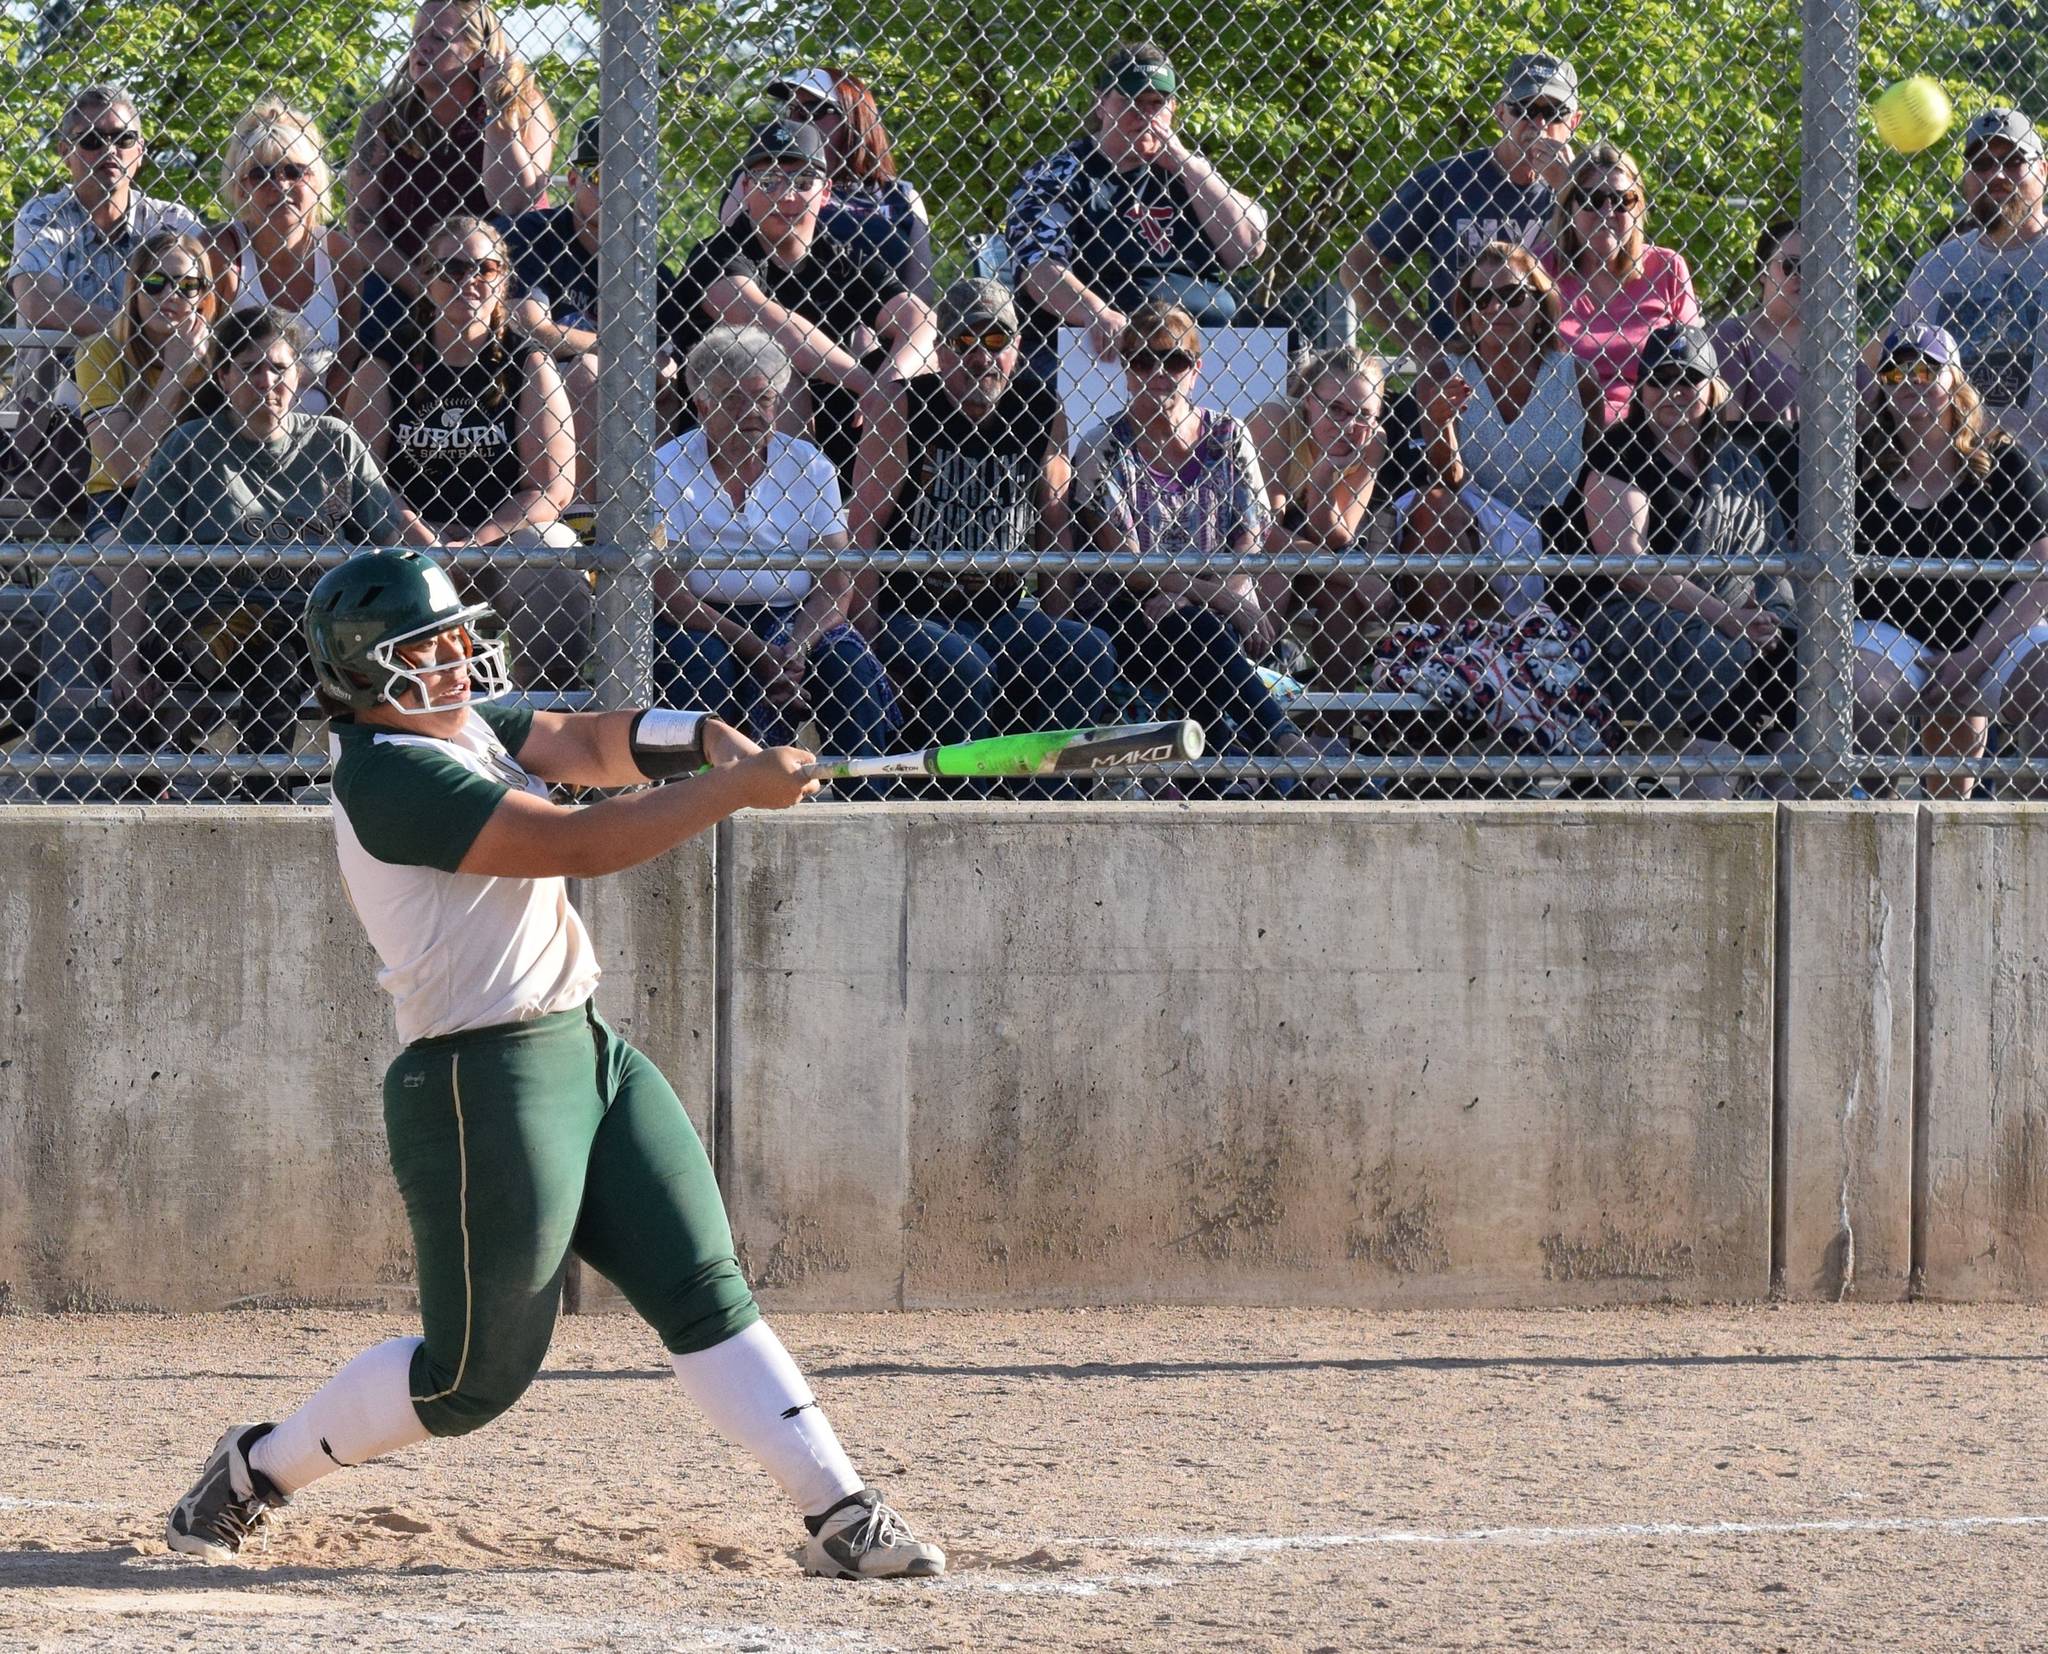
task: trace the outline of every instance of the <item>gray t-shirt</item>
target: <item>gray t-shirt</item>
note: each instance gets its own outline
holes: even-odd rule
[[[1984,397],[1987,414],[2038,462],[2048,460],[2048,233],[1996,247],[1974,230],[1945,239],[1918,262],[1891,317],[1891,329],[1900,330],[1925,322],[1944,328],[1958,340],[1971,381]]]
[[[132,543],[205,544],[323,543],[365,545],[396,544],[403,524],[400,509],[366,445],[351,427],[332,417],[290,414],[277,441],[265,445],[245,436],[227,412],[174,427],[152,458],[124,523],[123,536]]]
[[[32,198],[15,221],[8,277],[55,275],[78,301],[101,310],[118,309],[125,293],[125,261],[137,245],[162,229],[198,236],[203,233],[202,221],[181,203],[131,192],[127,217],[111,235],[100,230],[71,188]]]

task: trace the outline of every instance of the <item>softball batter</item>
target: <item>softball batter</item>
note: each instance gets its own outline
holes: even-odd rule
[[[384,1103],[389,1149],[415,1241],[424,1338],[395,1338],[361,1353],[287,1419],[230,1426],[167,1521],[169,1547],[213,1561],[231,1560],[279,1507],[318,1478],[426,1439],[474,1431],[516,1403],[546,1355],[571,1252],[613,1280],[664,1341],[683,1387],[719,1430],[759,1458],[806,1519],[805,1571],[844,1579],[938,1575],[946,1559],[865,1486],[740,1274],[712,1169],[678,1097],[651,1062],[615,1034],[590,1002],[599,977],[591,943],[563,882],[642,864],[742,808],[786,808],[817,789],[797,748],[760,749],[721,721],[684,711],[547,714],[486,704],[508,691],[503,642],[477,638],[489,607],[462,603],[444,570],[418,551],[364,553],[325,574],[310,597],[304,626],[322,701],[332,716],[334,819],[343,880],[381,961],[404,1049],[386,1072]],[[578,809],[550,802],[547,782],[614,788],[687,777]]]

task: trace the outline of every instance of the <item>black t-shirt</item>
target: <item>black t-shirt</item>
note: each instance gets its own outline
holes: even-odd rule
[[[704,309],[705,294],[724,277],[750,277],[777,303],[820,325],[841,348],[848,349],[855,330],[872,326],[882,305],[904,290],[897,272],[867,246],[844,244],[820,232],[804,260],[789,268],[772,259],[749,221],[742,219],[699,243],[689,255],[673,296],[679,312],[671,341],[680,362],[715,322]],[[845,479],[850,474],[857,442],[857,399],[836,387],[814,384],[815,438]]]
[[[891,549],[1028,550],[1038,519],[1038,500],[1046,454],[1052,443],[1061,403],[1052,386],[1030,375],[1018,375],[990,417],[977,421],[963,413],[938,374],[925,374],[907,382],[906,478],[884,538]],[[884,582],[883,607],[940,614],[950,619],[977,619],[1014,604],[1019,577],[895,575]]]
[[[513,263],[513,298],[535,298],[548,309],[552,322],[563,328],[594,331],[598,325],[599,268],[597,254],[578,238],[573,210],[566,207],[531,211],[518,217],[507,237]],[[657,340],[672,345],[686,324],[681,298],[680,278],[665,266],[657,270]],[[689,335],[692,343],[701,331],[700,327]]]
[[[391,406],[386,477],[394,493],[430,526],[475,530],[527,482],[518,448],[518,406],[521,389],[545,356],[539,349],[492,346],[471,363],[454,368],[423,347],[408,350],[401,335],[378,354],[388,367]]]
[[[1967,470],[1945,496],[1925,507],[1908,507],[1883,481],[1866,485],[1859,497],[1858,552],[1866,556],[2021,558],[2048,530],[2048,492],[2024,453],[2012,444],[2000,444],[1990,475],[1980,478]],[[1861,618],[1888,622],[1915,639],[1945,654],[1965,648],[2009,582],[1992,579],[1902,579],[1882,577],[1857,581],[1857,613]]]
[[[1697,473],[1689,477],[1674,466],[1651,422],[1635,411],[1597,433],[1586,446],[1586,473],[1600,473],[1643,490],[1648,502],[1645,548],[1650,555],[1676,555],[1694,548],[1694,532],[1709,494],[1709,473],[1725,444],[1739,453],[1748,452],[1728,427],[1715,421],[1706,425],[1696,459]],[[1758,511],[1774,517],[1778,509],[1763,481],[1763,466],[1752,455],[1742,471],[1751,484],[1742,495],[1725,494],[1716,518],[1725,533],[1710,533],[1696,545],[1704,555],[1736,555],[1763,551],[1749,518]],[[1746,606],[1759,600],[1756,575],[1726,574],[1692,580],[1727,604]],[[1598,607],[1620,589],[1606,576],[1591,576],[1570,594],[1570,606],[1581,615]]]
[[[1027,170],[1012,197],[1005,237],[1023,270],[1050,255],[1068,266],[1082,283],[1128,314],[1161,277],[1176,274],[1220,281],[1225,273],[1214,247],[1203,231],[1184,180],[1148,164],[1120,173],[1092,136],[1079,139]],[[1037,312],[1041,327],[1049,314]]]

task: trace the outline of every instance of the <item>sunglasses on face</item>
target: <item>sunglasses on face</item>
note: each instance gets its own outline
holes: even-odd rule
[[[1500,306],[1512,311],[1522,309],[1530,300],[1533,291],[1527,284],[1518,283],[1511,286],[1491,286],[1469,287],[1465,290],[1468,303],[1473,312],[1485,314]]]
[[[1634,212],[1643,205],[1643,197],[1639,192],[1631,191],[1623,192],[1606,189],[1599,189],[1587,193],[1581,200],[1581,209],[1603,214],[1621,211]]]
[[[1924,358],[1896,359],[1881,366],[1877,376],[1880,383],[1888,387],[1894,387],[1909,381],[1916,388],[1924,389],[1934,384],[1940,376],[1940,366]]]
[[[954,334],[948,341],[952,350],[957,354],[964,354],[978,346],[991,354],[999,354],[1010,346],[1015,336],[999,327],[981,331],[964,331]]]
[[[123,129],[112,131],[92,128],[79,133],[73,140],[75,147],[87,153],[99,153],[110,146],[124,152],[134,148],[141,142],[141,133],[135,129]]]
[[[1509,105],[1509,113],[1516,119],[1547,126],[1570,119],[1571,110],[1549,102],[1533,101]]]
[[[580,169],[583,178],[590,188],[598,190],[601,186],[601,168],[599,164],[595,163]]]
[[[1969,171],[1980,174],[1989,174],[2001,172],[2021,173],[2031,164],[2029,158],[2020,153],[1996,154],[1987,151],[1980,151],[1967,157],[1966,164]]]
[[[1801,254],[1779,254],[1775,260],[1778,268],[1786,277],[1797,277],[1801,272]]]
[[[1672,365],[1652,369],[1643,376],[1643,383],[1663,389],[1692,389],[1707,382],[1707,378],[1684,366]]]
[[[494,282],[506,272],[506,265],[503,260],[493,257],[478,259],[465,256],[445,258],[431,268],[432,279],[443,281],[452,285],[461,285],[480,274]]]
[[[245,188],[253,189],[272,182],[282,185],[294,185],[312,178],[314,168],[309,163],[282,162],[271,165],[252,164],[242,173],[242,182]]]
[[[138,284],[142,291],[152,297],[160,297],[172,288],[183,297],[196,298],[212,291],[214,283],[203,277],[195,275],[175,276],[163,271],[153,271],[138,277]]]
[[[1142,377],[1164,369],[1170,376],[1179,377],[1191,372],[1198,366],[1198,357],[1192,352],[1177,348],[1162,350],[1144,348],[1131,353],[1127,359],[1127,366],[1134,373]]]

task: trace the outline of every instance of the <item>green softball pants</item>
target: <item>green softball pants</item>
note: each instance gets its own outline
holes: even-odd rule
[[[650,1060],[623,1040],[587,1005],[530,1022],[421,1041],[407,1048],[386,1071],[384,1101],[390,1156],[414,1236],[424,1339],[411,1367],[412,1398],[424,1426],[437,1437],[475,1430],[512,1406],[537,1373],[549,1346],[569,1258],[577,1255],[615,1284],[673,1353],[689,1353],[723,1342],[758,1319],[758,1309],[736,1262],[728,1220],[703,1146],[673,1089]]]

